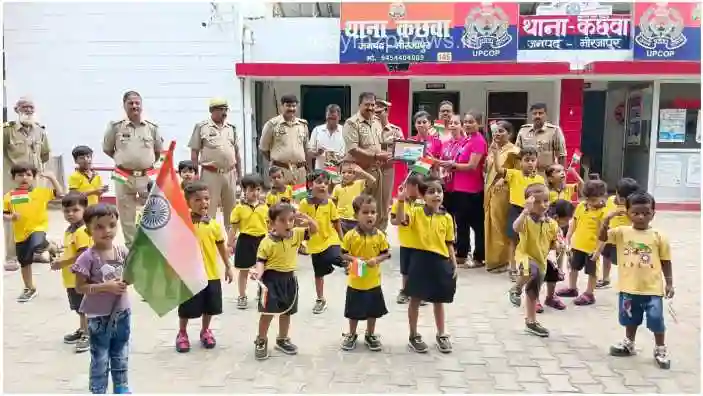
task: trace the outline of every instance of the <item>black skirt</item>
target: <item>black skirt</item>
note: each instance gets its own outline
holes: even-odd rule
[[[417,298],[432,303],[452,303],[456,290],[456,280],[453,276],[454,270],[454,266],[447,257],[431,252],[423,250],[415,250],[411,256],[407,285],[405,289],[405,294],[410,297]]]
[[[382,288],[380,286],[367,290],[358,290],[347,286],[345,307],[344,314],[345,318],[353,320],[365,320],[379,318],[387,314],[388,312],[383,295]]]
[[[256,264],[258,247],[264,236],[256,236],[240,233],[236,242],[234,254],[234,267],[240,269],[245,269],[253,267]]]
[[[294,272],[282,272],[271,270],[266,270],[262,276],[261,281],[267,288],[265,296],[260,287],[259,294],[258,310],[262,313],[281,314],[292,315],[296,313],[298,308],[298,284]]]
[[[519,206],[511,204],[508,210],[506,229],[506,235],[509,239],[514,240],[518,240],[518,235],[513,228],[513,224],[517,219],[520,215],[524,209]]]

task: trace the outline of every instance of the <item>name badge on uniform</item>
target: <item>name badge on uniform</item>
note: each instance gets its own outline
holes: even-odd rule
[[[286,133],[286,129],[284,125],[282,124],[280,124],[276,126],[274,130],[275,134],[279,136],[287,134]]]
[[[217,135],[217,133],[215,132],[210,132],[209,137],[216,137]]]

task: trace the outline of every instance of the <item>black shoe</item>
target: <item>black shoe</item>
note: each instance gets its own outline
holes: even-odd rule
[[[275,348],[280,351],[288,355],[296,355],[298,352],[298,347],[292,343],[289,338],[277,338]]]
[[[621,357],[625,357],[632,356],[636,354],[635,346],[633,342],[626,338],[624,340],[617,343],[611,346],[609,351],[611,356]]]
[[[66,335],[63,337],[64,343],[69,344],[73,344],[77,343],[79,339],[83,336],[83,332],[79,329],[74,332]]]
[[[266,339],[258,338],[255,341],[255,346],[254,355],[256,360],[264,360],[269,358],[269,352],[268,348],[267,341]]]
[[[417,334],[418,335],[410,336],[409,339],[409,344],[408,344],[410,349],[418,353],[425,353],[429,350],[427,345],[422,339],[421,335]]]
[[[379,337],[376,335],[367,333],[364,338],[364,342],[367,347],[372,351],[381,351],[383,347]]]
[[[357,344],[358,335],[356,334],[350,334],[346,333],[348,334],[343,334],[343,339],[341,345],[341,349],[346,351],[350,351],[355,349]]]
[[[526,327],[525,330],[526,332],[540,337],[545,337],[543,338],[549,337],[549,331],[539,323],[535,321],[536,322],[526,323]]]
[[[447,353],[451,353],[453,349],[448,335],[437,335],[436,338],[437,348],[439,352],[447,354]]]

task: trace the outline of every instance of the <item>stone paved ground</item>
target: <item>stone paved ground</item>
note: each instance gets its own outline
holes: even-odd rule
[[[506,294],[508,277],[488,274],[481,270],[461,270],[456,302],[448,307],[448,321],[456,349],[452,355],[442,355],[433,349],[425,356],[409,352],[406,347],[407,328],[404,307],[395,304],[394,297],[400,281],[395,258],[384,270],[384,286],[390,314],[378,322],[385,346],[383,352],[371,353],[362,347],[353,352],[341,352],[338,346],[345,324],[343,317],[344,277],[338,272],[327,278],[329,310],[320,316],[311,314],[314,293],[309,258],[301,258],[299,275],[301,286],[300,313],[293,319],[292,338],[301,347],[299,356],[288,357],[274,351],[268,362],[253,361],[253,341],[257,317],[255,310],[241,311],[235,309],[235,285],[225,287],[225,314],[213,321],[219,347],[208,352],[196,346],[190,354],[176,354],[173,345],[177,323],[174,313],[161,320],[133,293],[134,316],[130,366],[131,387],[138,393],[511,393],[515,392],[652,393],[700,393],[700,214],[660,213],[655,223],[671,236],[675,267],[677,325],[668,317],[672,370],[660,371],[652,360],[652,336],[644,329],[640,332],[637,357],[616,359],[607,355],[608,346],[623,336],[616,318],[616,293],[612,289],[599,293],[597,306],[586,307],[569,306],[565,312],[545,311],[540,320],[553,332],[549,339],[540,339],[522,333],[522,312],[509,304]],[[70,346],[62,344],[62,336],[76,327],[76,318],[69,312],[58,274],[39,266],[34,270],[40,295],[24,306],[14,301],[20,290],[19,273],[4,273],[4,391],[10,393],[86,393],[89,354],[74,355]],[[428,340],[433,340],[433,323],[431,307],[422,308],[421,331]],[[53,211],[51,237],[59,237],[63,227],[60,213]],[[190,337],[198,336],[198,324],[192,323]]]

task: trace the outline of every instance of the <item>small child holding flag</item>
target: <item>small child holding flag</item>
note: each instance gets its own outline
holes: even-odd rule
[[[345,234],[356,226],[357,222],[353,207],[353,201],[365,191],[367,187],[376,183],[376,179],[372,175],[365,171],[352,161],[344,160],[340,165],[342,176],[341,184],[335,186],[332,193],[332,200],[337,206],[341,222],[342,232]]]
[[[109,186],[103,185],[101,177],[97,172],[92,169],[92,158],[93,152],[91,148],[87,146],[82,145],[75,147],[72,151],[72,155],[78,168],[69,176],[68,183],[69,191],[76,191],[85,194],[88,200],[88,205],[97,204],[102,194],[109,190]]]
[[[381,275],[380,264],[390,258],[388,238],[385,233],[375,227],[377,212],[376,202],[373,197],[365,194],[354,198],[352,205],[357,222],[357,226],[345,234],[342,244],[342,250],[344,259],[350,262],[344,315],[349,321],[349,331],[344,336],[341,346],[342,350],[353,350],[356,346],[358,336],[357,331],[358,322],[366,319],[367,325],[364,342],[371,351],[379,351],[383,348],[380,339],[375,333],[376,320],[388,313],[381,286]]]

